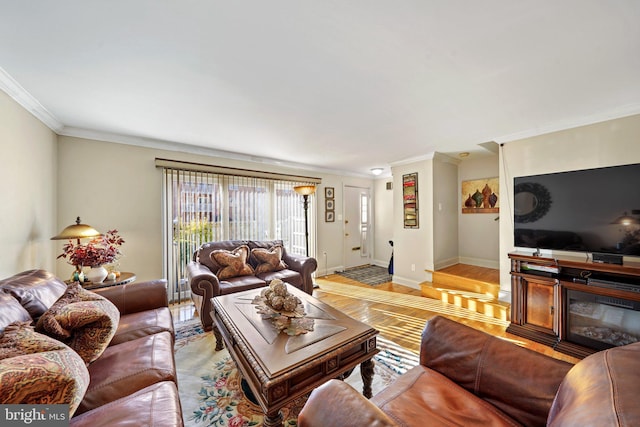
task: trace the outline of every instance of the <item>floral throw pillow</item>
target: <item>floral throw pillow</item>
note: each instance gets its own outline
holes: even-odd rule
[[[16,322],[7,326],[4,332],[0,334],[0,404],[69,404],[70,416],[73,415],[84,396],[90,381],[89,374],[84,362],[77,353],[61,342],[42,334],[35,332],[29,322]]]
[[[36,324],[36,331],[44,333],[65,343],[79,354],[87,365],[95,360],[104,352],[116,331],[119,321],[120,313],[114,304],[102,296],[82,288],[78,282],[69,285],[66,292],[43,314]]]
[[[211,251],[211,257],[213,262],[219,264],[220,268],[216,274],[219,279],[223,280],[235,277],[249,275],[254,275],[254,270],[247,262],[250,252],[249,246],[241,245],[232,251],[222,250],[222,249]]]
[[[286,264],[282,259],[284,248],[280,245],[276,245],[269,249],[261,248],[255,248],[251,250],[251,256],[254,257],[257,262],[255,270],[257,274],[278,271],[288,268]]]

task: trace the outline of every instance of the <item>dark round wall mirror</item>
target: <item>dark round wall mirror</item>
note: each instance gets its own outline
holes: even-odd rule
[[[514,221],[517,223],[535,222],[544,216],[549,210],[551,203],[551,197],[549,192],[542,184],[528,182],[517,184],[514,189]]]

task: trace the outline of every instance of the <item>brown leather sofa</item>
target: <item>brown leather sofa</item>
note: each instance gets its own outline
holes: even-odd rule
[[[299,427],[400,426],[582,426],[640,426],[640,407],[637,403],[637,397],[640,393],[640,343],[610,349],[593,354],[574,365],[540,354],[442,317],[436,317],[428,322],[422,334],[420,364],[406,373],[370,400],[366,399],[346,383],[333,379],[313,391],[299,415],[298,422]]]
[[[182,426],[183,422],[178,390],[173,348],[174,340],[174,326],[168,305],[165,281],[155,281],[134,283],[95,290],[96,294],[102,295],[113,303],[121,314],[115,334],[101,355],[86,366],[90,380],[83,397],[70,421],[70,426],[111,426],[128,425]],[[0,281],[0,334],[13,322],[30,321],[34,324],[66,291],[67,285],[52,274],[43,270],[30,270]]]
[[[188,278],[197,312],[201,320],[204,330],[211,330],[213,326],[213,320],[211,316],[211,297],[219,296],[266,286],[272,279],[280,279],[300,289],[309,294],[313,293],[313,284],[312,275],[317,267],[317,261],[313,258],[290,254],[283,249],[282,259],[288,267],[281,270],[234,277],[221,280],[216,275],[218,268],[211,259],[212,252],[216,250],[232,251],[242,245],[248,246],[250,250],[257,248],[270,249],[277,245],[283,246],[282,240],[263,241],[241,240],[227,240],[223,241],[205,243],[195,252],[192,260],[187,267]],[[257,261],[252,257],[248,257],[248,263],[255,269]]]

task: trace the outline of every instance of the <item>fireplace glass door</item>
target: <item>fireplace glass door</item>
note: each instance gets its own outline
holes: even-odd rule
[[[572,290],[567,290],[566,309],[566,329],[568,341],[599,350],[637,342],[640,337],[640,302]]]

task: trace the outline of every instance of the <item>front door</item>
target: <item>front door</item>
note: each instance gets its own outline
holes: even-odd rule
[[[344,190],[344,240],[345,268],[350,268],[370,263],[371,230],[370,225],[370,192],[368,188],[346,186]]]

